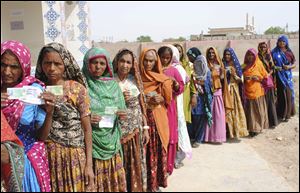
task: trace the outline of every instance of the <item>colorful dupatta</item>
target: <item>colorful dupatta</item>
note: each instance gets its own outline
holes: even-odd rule
[[[3,176],[5,189],[9,192],[21,192],[23,191],[22,184],[24,173],[24,150],[23,145],[19,138],[16,135],[10,126],[5,117],[2,111],[1,112],[1,144],[2,144],[7,148],[9,155],[10,159],[10,163],[6,164],[1,164],[1,172]]]
[[[30,75],[31,67],[31,63],[30,59],[31,57],[29,49],[23,44],[19,42],[12,40],[11,41],[7,41],[2,43],[1,46],[1,55],[3,55],[7,49],[13,52],[14,54],[18,59],[23,72],[23,75],[22,80],[19,84],[14,87],[16,88],[32,85],[33,83],[37,83],[44,87],[44,83],[35,78],[31,76]],[[20,121],[20,119],[24,109],[24,103],[19,100],[8,100],[8,105],[4,108],[2,110],[7,119],[7,120],[13,131],[16,131]],[[1,84],[2,86],[2,82],[1,80]]]
[[[100,48],[92,48],[84,55],[84,62],[82,70],[87,80],[88,90],[91,102],[91,110],[93,114],[103,115],[106,107],[113,106],[119,109],[126,109],[126,106],[123,94],[118,84],[114,79],[112,63],[110,61],[108,52],[104,49]],[[121,135],[121,130],[120,126],[116,120],[113,128],[101,128],[93,126],[93,132],[92,130],[93,140],[93,158],[103,160],[107,160],[111,158],[116,154],[121,151],[121,145],[120,141]],[[98,58],[105,58],[107,66],[105,71],[102,76],[98,79],[94,79],[91,75],[89,69],[89,65],[91,60]]]

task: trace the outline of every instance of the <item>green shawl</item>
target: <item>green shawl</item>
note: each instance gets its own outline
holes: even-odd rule
[[[91,112],[99,115],[103,115],[106,107],[111,106],[119,107],[117,109],[126,109],[126,105],[123,96],[123,94],[118,84],[113,77],[112,64],[109,58],[109,56],[106,50],[101,48],[92,48],[85,54],[83,67],[82,69],[83,73],[86,77],[91,104]],[[103,160],[107,160],[111,158],[116,154],[121,151],[121,145],[120,141],[121,135],[121,130],[117,119],[113,128],[100,128],[92,125],[93,132],[92,130],[93,152],[93,158]],[[103,57],[103,55],[106,59],[107,67],[100,79],[95,79],[90,75],[89,70],[89,61],[98,57]]]

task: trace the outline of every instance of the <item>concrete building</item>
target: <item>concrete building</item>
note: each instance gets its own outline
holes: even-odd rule
[[[247,12],[246,17],[246,23],[245,27],[236,27],[218,28],[209,28],[208,34],[203,34],[203,32],[199,35],[192,35],[190,36],[190,40],[193,41],[203,40],[203,38],[208,37],[223,37],[242,36],[256,35],[254,23],[254,17],[252,17],[252,24],[249,23],[249,16]]]
[[[36,65],[38,55],[41,48],[44,45],[51,42],[58,42],[64,44],[79,63],[81,65],[85,52],[91,47],[90,37],[89,4],[87,1],[1,1],[1,42],[8,40],[16,40],[21,42],[28,46],[32,55],[32,66]]]

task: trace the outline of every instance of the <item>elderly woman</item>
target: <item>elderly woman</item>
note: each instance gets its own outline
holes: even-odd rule
[[[258,48],[259,53],[258,54],[259,58],[263,64],[264,68],[268,72],[269,76],[268,78],[271,83],[270,87],[265,87],[265,93],[266,101],[268,112],[269,125],[271,128],[275,128],[278,124],[278,119],[276,109],[276,104],[275,87],[274,83],[275,71],[275,67],[273,62],[271,53],[267,43],[266,42],[263,42],[259,43]]]
[[[24,86],[30,86],[34,87],[42,92],[44,89],[44,84],[35,78],[30,76],[31,63],[30,60],[30,53],[27,47],[21,43],[16,41],[8,41],[1,44],[1,108],[8,122],[12,129],[23,143],[25,151],[25,167],[23,182],[23,191],[40,191],[47,192],[51,190],[50,183],[50,179],[48,161],[45,145],[43,141],[47,138],[51,124],[51,119],[53,111],[53,103],[54,95],[50,93],[46,92],[42,94],[46,104],[42,106],[26,103],[17,99],[8,99],[7,88],[20,88]]]
[[[268,120],[267,106],[266,106],[264,89],[261,84],[262,80],[268,77],[268,74],[259,58],[255,49],[251,48],[246,52],[244,62],[244,67],[243,71],[244,79],[244,88],[246,100],[245,108],[245,112],[247,120],[247,126],[250,136],[255,136],[263,130],[269,127]]]
[[[24,174],[24,148],[22,143],[16,135],[8,123],[2,111],[1,110],[1,193],[2,191],[2,187],[5,191],[12,192],[22,192],[23,190],[22,186],[22,182]],[[3,188],[2,186],[3,181]]]
[[[127,184],[127,190],[130,192],[138,192],[147,191],[146,186],[147,185],[142,183],[146,180],[146,165],[143,161],[145,152],[143,147],[148,143],[149,139],[148,127],[146,119],[146,109],[144,91],[142,82],[139,71],[138,64],[135,60],[133,52],[127,49],[123,49],[118,52],[113,61],[114,74],[116,72],[116,79],[124,95],[125,100],[127,108],[128,118],[127,120],[121,122],[121,126],[122,136],[121,141],[123,149],[124,157],[124,166],[126,174]],[[140,137],[140,136],[142,137],[142,142]],[[145,177],[145,180],[142,178]]]
[[[91,118],[93,130],[92,132],[93,138],[93,156],[96,191],[101,192],[123,192],[127,191],[125,171],[123,165],[121,143],[121,135],[122,135],[120,123],[119,119],[124,119],[126,116],[125,110],[126,106],[122,92],[118,84],[114,79],[112,63],[111,63],[108,52],[104,49],[92,48],[84,55],[84,64],[82,70],[86,78],[88,87],[88,91],[91,102],[91,108],[92,114]],[[108,124],[103,124],[103,120],[107,120]]]
[[[296,66],[295,61],[295,57],[292,51],[289,46],[288,38],[284,35],[281,35],[277,41],[276,47],[272,50],[272,54],[275,65],[277,70],[276,74],[277,94],[277,114],[281,121],[288,121],[291,116],[295,115],[295,93],[294,89],[292,71]]]
[[[39,53],[35,76],[41,80],[47,85],[58,86],[62,86],[63,90],[63,95],[56,97],[54,101],[55,105],[51,118],[51,126],[50,133],[46,142],[48,152],[52,191],[57,192],[89,191],[93,189],[94,183],[94,176],[92,168],[92,140],[90,118],[90,102],[87,93],[85,81],[79,67],[71,53],[62,45],[58,43],[51,43],[44,46]]]
[[[190,62],[192,62],[194,66],[194,72],[191,78],[191,93],[192,119],[192,125],[189,129],[189,135],[191,139],[192,143],[192,147],[197,148],[200,144],[204,142],[205,138],[206,128],[212,125],[212,114],[211,107],[212,101],[211,78],[211,74],[209,69],[207,65],[207,61],[205,57],[201,53],[199,49],[195,47],[193,47],[188,50],[187,54]]]
[[[212,110],[213,122],[211,127],[207,129],[205,139],[205,141],[210,142],[214,142],[219,143],[226,142],[226,122],[225,117],[233,108],[229,96],[227,80],[225,77],[225,70],[224,65],[221,60],[216,49],[213,47],[209,47],[206,52],[206,56],[209,68],[211,72],[212,79],[213,99],[212,106]]]
[[[233,105],[233,110],[226,114],[226,120],[228,128],[230,138],[236,138],[237,140],[241,137],[244,137],[249,135],[248,131],[247,130],[247,125],[246,118],[243,106],[243,100],[241,100],[242,85],[242,69],[239,61],[233,49],[231,48],[227,48],[224,50],[223,57],[223,62],[226,69],[226,74],[229,87],[230,96],[230,100]]]
[[[169,125],[166,106],[170,104],[172,97],[172,81],[167,76],[163,74],[162,67],[159,57],[155,50],[156,49],[144,49],[141,54],[140,59],[140,67],[141,77],[143,82],[144,90],[146,96],[147,108],[147,122],[150,127],[149,132],[150,140],[147,146],[147,162],[148,184],[148,191],[154,192],[159,190],[159,186],[167,187],[167,155],[169,140]]]

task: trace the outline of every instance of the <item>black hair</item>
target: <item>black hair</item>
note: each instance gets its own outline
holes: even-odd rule
[[[163,46],[158,49],[158,54],[160,58],[163,54],[163,53],[168,52],[172,55],[170,56],[173,56],[173,52],[171,48],[166,46]]]

